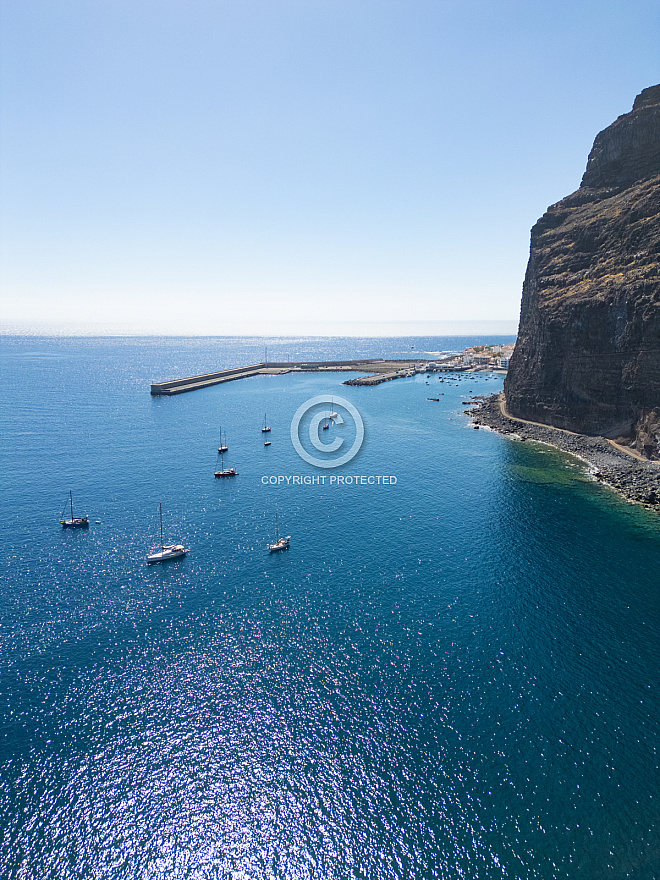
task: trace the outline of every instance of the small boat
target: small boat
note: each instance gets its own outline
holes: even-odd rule
[[[437,402],[439,402],[439,398],[427,398],[427,400]]]
[[[339,417],[339,414],[333,410],[334,411],[329,412],[327,416],[327,419],[331,422],[332,422]],[[332,396],[331,401],[331,406],[333,409],[334,405],[334,399]]]
[[[269,446],[271,445],[271,441],[269,440],[268,440],[264,442],[264,446]]]
[[[73,512],[72,497],[72,493],[70,490],[70,519],[61,519],[60,521],[63,528],[87,528],[89,525],[89,520],[88,515],[81,517],[74,517]],[[60,516],[64,516],[64,510]]]
[[[226,441],[226,437],[223,439],[222,429],[220,429],[220,444],[218,448],[218,452],[222,454],[228,451],[228,446]]]
[[[147,555],[147,563],[150,564],[164,562],[183,557],[187,554],[188,550],[181,544],[164,545],[163,535],[162,503],[159,504],[160,514],[160,548]]]
[[[277,510],[276,513],[276,541],[273,543],[268,545],[269,552],[276,552],[289,549],[290,541],[290,536],[282,537],[279,536],[279,528]]]
[[[214,475],[216,478],[225,477],[229,477],[237,475],[237,472],[235,468],[225,468],[222,455],[221,453],[221,464],[220,469],[215,472]]]
[[[229,477],[237,475],[237,471],[233,468],[221,468],[220,470],[215,472],[214,475],[217,478],[225,477]]]
[[[266,415],[265,413],[264,418],[264,423],[262,429],[262,433],[266,433],[271,431],[271,429],[269,425],[268,427]]]
[[[333,411],[327,414],[325,418],[325,422],[322,427],[323,430],[328,430],[330,426],[330,423],[334,421],[334,419],[338,418],[338,413]],[[332,398],[331,404],[333,407],[334,403]]]

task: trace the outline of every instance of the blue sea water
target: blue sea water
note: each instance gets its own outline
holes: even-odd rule
[[[418,376],[367,388],[342,386],[342,374],[255,377],[171,398],[151,398],[149,383],[262,360],[264,339],[111,339],[4,337],[0,347],[3,511],[0,604],[0,877],[24,880],[195,878],[458,878],[540,880],[660,877],[657,787],[660,518],[626,503],[591,478],[581,463],[540,444],[515,442],[470,426],[462,401],[501,389],[502,377],[486,374],[454,381]],[[290,423],[297,408],[316,395],[347,399],[364,419],[365,444],[350,464],[323,472],[301,460],[291,443]],[[267,340],[270,360],[424,356],[466,346],[473,339],[309,339]],[[145,557],[158,535],[158,502],[163,504],[165,536],[191,547],[185,560],[147,567]],[[58,520],[71,489],[76,512],[90,515],[89,530],[62,530]],[[220,425],[231,447],[224,463],[240,472],[233,480],[214,480]],[[269,556],[276,514],[292,549]],[[272,426],[270,447],[263,446],[263,413]]]

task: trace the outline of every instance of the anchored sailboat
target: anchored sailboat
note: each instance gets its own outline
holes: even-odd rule
[[[262,433],[266,433],[271,431],[271,429],[267,422],[266,413],[264,416],[264,423],[262,429]]]
[[[163,562],[179,558],[185,556],[188,551],[183,545],[179,544],[165,545],[163,537],[162,503],[159,504],[160,514],[160,549],[154,551],[147,556],[147,563],[150,564]]]
[[[332,421],[338,417],[338,413],[333,410],[326,415],[325,422],[322,426],[323,430],[328,430]],[[334,401],[335,400],[331,399],[331,409],[334,405]]]
[[[221,428],[220,430],[220,444],[218,448],[218,452],[222,454],[228,451],[228,445],[226,441],[226,435],[223,440],[223,433]]]
[[[68,528],[72,527],[85,528],[89,526],[88,514],[82,517],[74,517],[73,512],[72,497],[72,493],[70,490],[70,519],[61,519],[60,521],[63,528]],[[64,517],[64,510],[60,516]]]
[[[219,469],[215,471],[214,476],[217,478],[224,477],[228,477],[237,475],[237,472],[235,468],[224,468],[223,454],[220,454],[221,464]]]
[[[290,540],[290,536],[280,537],[279,532],[278,515],[276,510],[276,541],[268,546],[269,552],[275,552],[289,549]]]

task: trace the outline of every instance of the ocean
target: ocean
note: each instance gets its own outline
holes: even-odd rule
[[[4,336],[0,341],[3,512],[0,574],[0,877],[21,880],[240,880],[268,878],[409,878],[545,880],[660,877],[658,770],[660,623],[660,517],[626,502],[594,480],[581,462],[540,444],[516,442],[470,425],[464,400],[501,390],[502,376],[485,373],[458,378],[418,375],[369,388],[344,386],[342,374],[259,376],[170,398],[149,396],[149,383],[262,361],[266,345],[269,360],[433,356],[487,339],[444,337],[384,339],[62,338]],[[159,503],[166,541],[181,541],[190,551],[184,559],[148,567],[145,556],[159,541]],[[341,414],[320,440],[345,443],[335,452],[315,451],[309,429],[332,410]],[[74,514],[89,513],[88,530],[62,529],[59,519],[72,491]],[[223,464],[237,469],[236,478],[214,479],[221,429],[230,447]],[[301,408],[300,444],[326,465],[311,465],[294,447],[290,424]],[[291,549],[269,555],[277,522]],[[346,402],[358,412],[365,435],[359,444]],[[331,466],[353,446],[358,452],[345,465]],[[272,428],[264,447],[263,417]]]

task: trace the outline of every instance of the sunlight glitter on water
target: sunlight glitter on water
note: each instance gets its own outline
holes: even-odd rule
[[[425,379],[398,380],[373,389],[347,389],[336,376],[265,377],[167,400],[151,400],[147,388],[153,376],[199,371],[215,357],[211,343],[167,344],[31,340],[29,357],[9,358],[2,371],[9,381],[1,406],[21,423],[14,443],[2,447],[8,506],[2,565],[0,799],[2,826],[0,862],[6,875],[31,878],[310,877],[572,878],[620,876],[634,864],[643,878],[652,876],[653,773],[658,737],[656,690],[659,618],[654,574],[660,562],[660,533],[651,513],[618,502],[571,460],[555,452],[468,429],[461,399],[496,388],[501,379],[449,384],[439,403],[428,404]],[[398,474],[397,484],[340,494],[325,486],[263,486],[262,473],[299,473],[304,467],[287,438],[290,417],[305,398],[327,391],[352,396],[367,425],[367,441],[354,472]],[[145,556],[156,530],[160,500],[171,535],[191,545],[189,557],[168,566],[146,567]],[[226,426],[240,474],[230,486],[212,479],[219,424]],[[70,487],[93,519],[86,533],[62,532],[57,516]],[[267,555],[276,508],[293,541],[288,554]],[[71,386],[69,368],[92,354],[101,369]],[[260,431],[264,409],[273,415],[273,446],[264,451]],[[66,448],[49,451],[44,464],[44,437],[56,434]],[[28,395],[45,377],[50,377],[47,395]],[[420,340],[430,350],[451,347],[442,340]],[[225,363],[246,353],[226,350]]]

